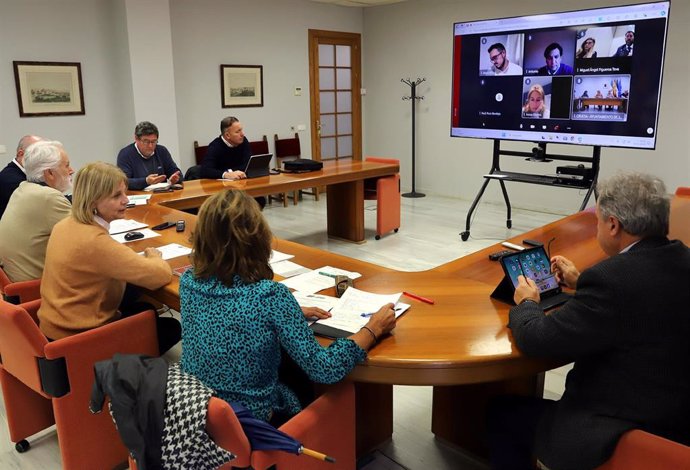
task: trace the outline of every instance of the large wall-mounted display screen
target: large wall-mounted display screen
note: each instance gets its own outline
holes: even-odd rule
[[[670,2],[661,2],[529,16],[456,23],[454,27],[453,82],[451,112],[451,136],[464,137],[651,149],[655,149],[663,67]]]

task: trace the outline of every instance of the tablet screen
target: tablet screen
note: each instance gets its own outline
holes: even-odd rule
[[[551,272],[550,261],[543,247],[538,247],[531,249],[527,249],[501,258],[501,262],[514,287],[518,285],[518,276],[523,275],[535,281],[540,293],[542,293],[560,288],[553,272]]]

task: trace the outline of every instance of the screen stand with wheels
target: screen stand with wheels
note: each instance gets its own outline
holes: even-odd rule
[[[600,164],[601,146],[592,146],[592,156],[581,156],[550,154],[546,153],[546,143],[539,142],[532,152],[505,150],[500,149],[501,142],[498,138],[494,140],[492,166],[489,172],[484,175],[484,181],[467,214],[465,230],[459,234],[464,242],[469,238],[472,215],[486,188],[491,180],[498,180],[507,209],[506,228],[512,229],[511,206],[505,183],[507,181],[511,181],[576,189],[587,189],[586,195],[580,207],[580,211],[586,207],[596,185]],[[502,155],[509,156],[526,157],[527,161],[538,162],[548,162],[553,160],[571,162],[583,162],[575,168],[575,173],[583,173],[579,175],[566,173],[553,175],[544,175],[512,172],[500,170],[500,159]],[[590,164],[589,168],[583,165]]]

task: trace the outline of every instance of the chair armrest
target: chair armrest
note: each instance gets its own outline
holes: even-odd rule
[[[141,313],[115,321],[106,325],[55,341],[46,345],[45,352],[46,359],[56,359],[61,357],[72,358],[81,362],[95,362],[106,359],[110,359],[115,353],[130,354],[144,354],[152,356],[158,356],[158,348],[156,330],[155,312],[151,309]]]
[[[40,299],[40,289],[41,279],[35,279],[33,280],[17,282],[8,284],[4,289],[7,296],[18,296],[20,303],[28,302],[33,300]]]
[[[29,301],[25,303],[20,304],[19,306],[25,309],[33,319],[38,326],[39,322],[37,315],[38,310],[41,305],[41,300],[39,297],[38,299]]]
[[[334,386],[282,426],[280,430],[297,439],[305,447],[328,455],[336,459],[336,463],[327,467],[331,469],[351,469],[356,467],[355,420],[355,398],[354,385],[349,382],[343,382]],[[324,469],[324,463],[305,455],[298,456],[278,451],[254,451],[252,455],[252,466],[257,470],[264,470],[275,464],[279,468],[299,468],[303,470]]]
[[[690,447],[686,446],[638,429],[634,429],[625,433],[621,437],[611,458],[595,470],[645,470],[654,468],[675,469],[690,469]]]

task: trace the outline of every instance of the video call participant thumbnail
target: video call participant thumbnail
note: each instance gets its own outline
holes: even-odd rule
[[[547,64],[539,69],[539,75],[573,75],[573,67],[562,62],[563,48],[559,43],[555,42],[547,46],[544,51],[544,57]]]

